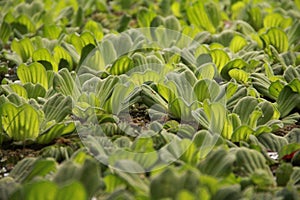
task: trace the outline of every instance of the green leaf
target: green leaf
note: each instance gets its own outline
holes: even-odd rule
[[[290,143],[300,143],[300,130],[299,128],[295,128],[293,129],[286,135],[285,136],[285,137],[288,141]]]
[[[33,52],[32,58],[34,62],[35,61],[38,62],[44,65],[44,67],[48,70],[52,70],[57,71],[57,65],[54,61],[52,56],[49,50],[45,48],[40,48]]]
[[[116,175],[112,174],[108,174],[110,175],[106,175],[104,178],[105,187],[105,191],[111,193],[118,189],[123,188],[127,187],[126,186],[126,185],[123,180]]]
[[[223,138],[219,135],[215,134],[211,134],[209,131],[205,130],[201,130],[196,133],[195,133],[193,138],[193,142],[196,146],[197,147],[199,152],[199,156],[201,159],[206,157],[211,151],[213,149],[218,146],[223,144],[224,143]]]
[[[286,145],[281,148],[279,152],[279,159],[282,159],[284,156],[289,155],[299,150],[300,150],[300,144],[298,143],[293,143]]]
[[[274,46],[279,53],[285,52],[287,51],[289,47],[289,43],[288,38],[285,32],[278,28],[270,28],[265,34],[261,35],[261,37],[264,41],[266,45],[267,48],[269,44],[270,45]]]
[[[231,139],[233,142],[248,141],[249,137],[253,132],[253,131],[249,126],[243,125],[242,125],[233,132]]]
[[[290,177],[293,172],[293,166],[289,163],[282,163],[276,170],[276,181],[278,186],[286,186],[288,182],[290,179]]]
[[[247,125],[249,120],[249,118],[251,114],[255,109],[258,104],[258,100],[257,99],[253,97],[248,96],[239,100],[237,104],[235,106],[233,110],[233,112],[239,115],[242,123],[243,124]]]
[[[287,32],[289,43],[290,44],[297,44],[297,41],[299,41],[300,35],[299,36],[300,30],[300,24],[298,20],[295,20],[293,24],[291,26],[288,32]],[[299,47],[299,42],[298,44],[295,48]]]
[[[273,176],[269,176],[268,172],[267,172],[263,170],[256,170],[251,176],[250,178],[251,180],[257,187],[262,188],[266,188],[271,187],[275,185]]]
[[[203,105],[203,108],[198,109],[192,112],[193,117],[205,128],[212,132],[212,133],[221,134],[226,120],[226,110],[223,104],[219,103],[210,103],[210,104],[205,101]]]
[[[258,30],[262,27],[263,23],[261,22],[263,22],[263,18],[261,9],[258,7],[249,7],[249,10],[248,8],[247,13],[250,19],[249,18],[249,23],[257,30]]]
[[[130,79],[132,81],[136,84],[134,85],[142,85],[142,84],[147,82],[152,81],[155,83],[157,83],[163,78],[161,78],[159,73],[151,70],[146,70],[143,72],[133,72],[135,73],[131,74]]]
[[[218,96],[220,92],[220,88],[218,84],[214,81],[213,81],[206,79],[205,80],[201,80],[197,82],[194,86],[193,90],[195,94],[198,101],[202,102],[206,99],[208,99],[213,102]]]
[[[197,1],[197,2],[187,8],[187,15],[188,19],[191,23],[208,31],[215,34],[217,26],[219,22],[217,17],[215,16],[219,16],[218,11],[215,6],[214,8],[215,4],[211,4],[211,9],[207,9],[202,1]],[[209,13],[209,11],[211,12],[213,13]],[[212,18],[215,17],[217,18]]]
[[[19,199],[30,200],[39,200],[41,199],[54,200],[56,199],[57,185],[54,183],[50,181],[46,180],[38,180],[40,181],[35,181],[35,182],[24,185],[24,187],[18,190],[13,194],[11,199],[15,200]]]
[[[283,137],[277,136],[273,134],[269,133],[263,133],[258,136],[257,137],[258,141],[265,147],[267,151],[279,152],[280,149],[284,146],[288,144],[288,140]]]
[[[59,37],[62,32],[62,28],[58,26],[53,24],[53,25],[44,24],[43,31],[44,36],[47,38],[51,39],[55,39],[59,38]]]
[[[231,77],[238,81],[239,82],[246,83],[248,81],[249,75],[248,73],[243,70],[239,69],[231,69],[228,73],[230,77]]]
[[[191,111],[198,108],[201,104],[197,102],[193,102],[192,104],[188,104],[183,98],[179,97],[180,98],[175,98],[173,101],[168,104],[168,108],[170,116],[174,118],[184,120],[182,121],[190,120],[191,118]]]
[[[10,93],[15,93],[21,97],[25,98],[26,99],[28,98],[28,94],[25,88],[20,85],[16,83],[14,83],[7,85],[3,85],[1,86],[6,92],[12,94]]]
[[[247,64],[244,60],[237,58],[239,59],[235,59],[230,61],[222,68],[221,73],[222,77],[226,79],[226,80],[230,80],[231,78],[230,74],[229,76],[229,71],[232,69],[238,68],[236,69],[241,69],[247,66]]]
[[[88,32],[84,32],[80,35],[76,34],[75,33],[70,36],[70,41],[71,43],[75,48],[78,54],[82,55],[82,50],[86,45],[91,44],[95,45],[94,37],[93,37],[92,33]]]
[[[23,62],[26,62],[32,55],[34,51],[34,48],[32,43],[29,38],[25,38],[20,40],[19,41],[15,39],[12,42],[11,47],[13,51],[14,51],[21,57]]]
[[[247,40],[243,37],[239,35],[235,35],[231,41],[229,47],[232,52],[236,53],[240,51],[242,49],[248,44]]]
[[[284,77],[287,82],[288,83],[292,82],[294,79],[298,79],[300,76],[299,72],[292,66],[289,66],[284,72],[283,77],[284,75]]]
[[[201,65],[200,68],[199,66],[195,72],[196,77],[199,79],[213,79],[214,75],[215,77],[216,71],[216,70],[212,63],[208,63],[208,64]],[[210,57],[207,53],[206,55],[208,55],[210,59]],[[200,57],[199,55],[198,59]]]
[[[34,139],[38,136],[39,132],[40,121],[38,112],[31,106],[28,104],[22,104],[24,105],[18,107],[11,103],[7,102],[7,103],[2,104],[0,113],[2,118],[2,123],[4,131],[14,140],[21,141],[23,141],[27,139]],[[30,119],[29,121],[27,120]]]
[[[292,21],[291,18],[284,18],[281,14],[277,13],[269,13],[264,19],[263,24],[264,22],[264,27],[267,28],[276,27],[284,29],[291,25]]]
[[[66,96],[72,96],[76,101],[80,95],[81,92],[80,91],[81,89],[75,81],[71,75],[71,74],[66,68],[62,68],[58,73],[55,73],[53,81],[53,87],[56,91],[61,93],[65,95]]]
[[[118,75],[123,74],[131,70],[132,68],[133,70],[134,65],[133,60],[127,56],[123,56],[121,57],[115,61],[110,69],[110,73],[113,75]]]
[[[69,184],[71,179],[79,181],[84,187],[89,200],[90,199],[94,196],[96,191],[100,189],[100,174],[99,163],[92,159],[86,159],[83,164],[78,165],[80,164],[75,163],[70,160],[63,163],[60,167],[55,175],[54,174],[53,181],[58,184],[61,185]]]
[[[44,104],[43,109],[45,115],[45,119],[48,121],[55,120],[56,122],[60,122],[64,120],[64,118],[70,114],[71,114],[72,110],[72,98],[69,96],[63,96],[63,95],[58,93],[53,96]]]
[[[23,85],[26,90],[28,95],[28,98],[33,98],[37,100],[38,97],[45,97],[46,93],[46,90],[42,85],[38,84],[27,83]]]
[[[76,128],[74,123],[73,122],[69,123],[62,123],[64,122],[55,124],[40,134],[36,140],[37,143],[40,144],[47,144],[51,143],[54,139],[67,134],[74,132],[75,128]]]
[[[103,38],[103,32],[101,24],[96,22],[97,21],[90,20],[89,21],[85,23],[84,31],[85,30],[90,31],[94,35],[96,40],[99,41]]]
[[[300,180],[300,167],[294,167],[293,170],[292,174],[291,174],[289,183],[294,184],[292,185],[299,184]]]
[[[282,81],[278,80],[276,81],[271,83],[270,88],[269,86],[269,91],[270,95],[271,95],[276,98],[278,98],[278,97],[280,93],[284,87],[284,83],[283,85]]]
[[[202,173],[216,177],[220,178],[221,177],[227,177],[231,172],[232,174],[233,164],[235,160],[235,159],[234,155],[228,154],[229,153],[225,150],[221,148],[220,149],[210,152],[207,158],[198,165],[198,167]]]
[[[145,8],[141,8],[141,10],[140,8],[137,14],[137,20],[140,27],[150,27],[150,25],[152,21],[156,15],[155,12],[149,10]]]
[[[56,200],[77,199],[80,200],[86,200],[87,198],[86,192],[85,189],[82,184],[78,181],[74,181],[70,183],[66,185],[65,185],[58,190],[55,197]]]
[[[29,82],[30,83],[35,84],[39,83],[41,85],[46,89],[48,89],[48,83],[47,74],[45,69],[43,65],[39,63],[35,62],[27,66],[25,64],[21,64],[18,68],[17,70],[17,74],[22,83],[24,84]]]
[[[266,160],[261,153],[255,150],[249,149],[243,147],[238,149],[237,148],[236,156],[236,160],[237,168],[238,166],[240,172],[246,175],[250,175],[254,173],[258,170],[263,170],[267,172],[266,175],[272,177],[273,177],[272,173],[269,168],[269,167],[266,162]]]
[[[269,94],[269,88],[271,84],[271,82],[268,77],[261,73],[252,73],[250,77],[252,81],[252,83],[255,89],[261,93],[263,95],[271,98],[275,98],[273,96]]]
[[[293,91],[290,86],[285,86],[280,93],[277,100],[278,108],[279,111],[281,115],[279,116],[282,118],[288,115],[300,102],[300,94]]]
[[[8,40],[10,36],[12,31],[10,25],[4,21],[3,21],[0,28],[0,38],[3,43],[6,43]]]
[[[33,22],[30,17],[24,14],[22,14],[14,21],[16,22],[13,22],[12,26],[16,26],[17,29],[19,26],[20,25],[26,28],[25,29],[23,32],[23,29],[20,29],[20,32],[23,34],[25,34],[29,32],[34,33],[36,30],[35,26]]]
[[[228,55],[224,50],[218,49],[214,49],[210,51],[210,54],[212,58],[213,63],[215,64],[219,72],[221,72],[225,65],[230,61],[230,57]]]
[[[179,184],[180,179],[179,178],[172,170],[167,168],[167,169],[158,176],[154,178],[151,182],[150,187],[150,196],[152,200],[160,199],[165,198],[174,198],[180,187],[180,182]]]
[[[53,71],[55,72],[59,71],[57,70],[63,68],[69,68],[67,69],[72,70],[73,68],[73,60],[71,56],[68,51],[64,49],[64,48],[60,46],[55,46],[53,52],[53,59],[54,59],[56,63],[57,64],[53,66]]]
[[[48,174],[52,173],[56,171],[57,164],[56,163],[53,159],[44,159],[30,158],[26,158],[17,163],[17,164],[14,168],[10,173],[10,176],[14,178],[16,180],[21,183],[25,183],[30,182],[35,178],[40,177],[44,177]]]

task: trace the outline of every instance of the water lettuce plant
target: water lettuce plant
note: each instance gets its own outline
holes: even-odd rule
[[[216,199],[298,199],[300,179],[299,113],[300,97],[300,41],[300,1],[240,0],[161,0],[155,1],[119,0],[105,1],[101,0],[33,1],[15,0],[0,3],[0,128],[1,162],[0,199]],[[19,162],[2,177],[7,150],[14,152],[18,148],[37,150],[35,158],[25,158]]]

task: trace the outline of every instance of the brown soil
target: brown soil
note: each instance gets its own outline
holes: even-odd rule
[[[10,172],[13,168],[17,162],[27,157],[36,157],[40,154],[39,153],[40,150],[38,150],[27,148],[21,148],[23,149],[17,148],[19,149],[0,149],[0,159],[1,157],[0,164],[0,178],[2,178],[6,175],[5,174]]]
[[[280,129],[274,132],[274,134],[280,136],[284,136],[289,133],[289,132],[295,128],[300,128],[300,125],[296,124],[292,124],[294,125],[287,125]]]

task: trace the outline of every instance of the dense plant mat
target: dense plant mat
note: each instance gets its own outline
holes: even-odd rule
[[[66,1],[52,0],[0,1],[0,126],[0,199],[156,199],[300,199],[300,68],[300,0],[281,0],[158,0],[154,1],[122,0],[70,0]]]

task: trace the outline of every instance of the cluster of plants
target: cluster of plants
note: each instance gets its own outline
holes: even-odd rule
[[[0,144],[2,149],[32,147],[37,146],[42,148],[37,158],[25,158],[17,163],[7,176],[0,179],[0,199],[209,199],[298,199],[300,192],[300,131],[299,127],[300,87],[300,0],[282,0],[278,1],[264,0],[161,0],[153,1],[119,0],[108,1],[98,0],[41,1],[35,0],[0,1],[0,74],[1,80],[0,95]],[[69,142],[77,144],[75,148],[69,144],[53,144],[58,138],[77,138]]]

